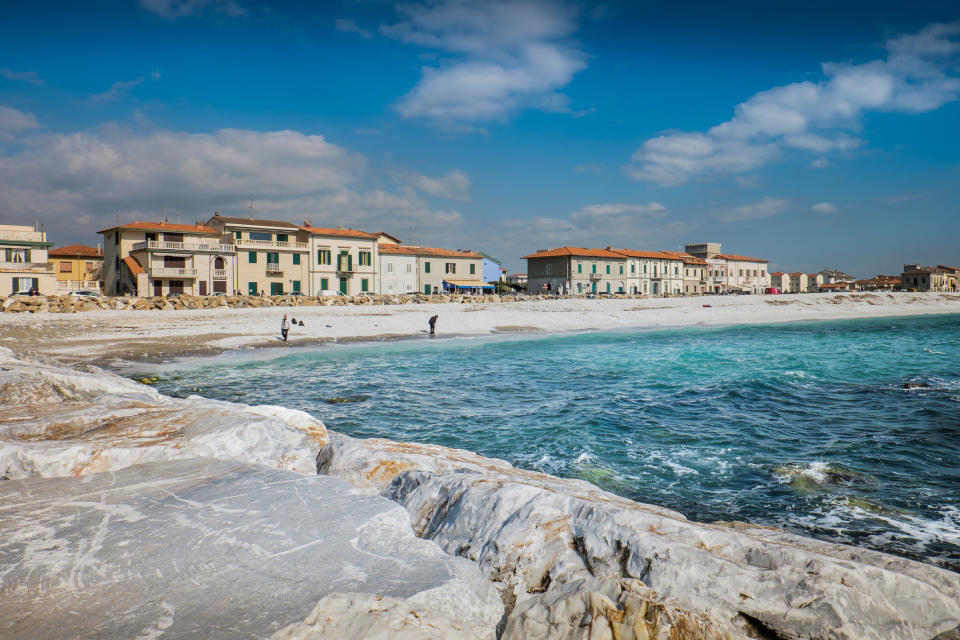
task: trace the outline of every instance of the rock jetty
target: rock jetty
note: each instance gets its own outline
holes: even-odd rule
[[[593,640],[769,638],[955,640],[960,636],[960,575],[933,566],[869,550],[808,539],[781,530],[742,523],[697,523],[670,509],[632,502],[584,482],[517,469],[505,462],[439,446],[356,439],[330,432],[306,413],[275,407],[252,407],[197,398],[168,399],[149,387],[92,368],[82,371],[19,359],[0,349],[0,609],[0,637],[58,638],[66,627],[80,637],[270,637],[286,640],[330,638],[473,638]]]

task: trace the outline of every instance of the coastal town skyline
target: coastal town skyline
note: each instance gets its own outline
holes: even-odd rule
[[[858,2],[830,8],[830,20],[816,21],[809,7],[777,16],[755,3],[727,9],[689,4],[694,10],[548,2],[491,3],[439,2],[418,5],[330,4],[318,9],[232,0],[177,2],[146,0],[81,7],[56,4],[0,8],[0,224],[43,224],[57,245],[96,244],[95,229],[135,220],[206,221],[215,210],[242,218],[252,204],[258,217],[392,232],[409,244],[467,248],[495,253],[512,272],[524,270],[520,257],[540,248],[565,246],[604,247],[625,234],[634,247],[680,251],[686,241],[736,241],[739,252],[769,258],[771,270],[790,272],[830,266],[864,277],[890,272],[902,262],[950,263],[958,222],[957,162],[960,29],[955,8],[945,3],[871,5],[870,19],[863,19]]]

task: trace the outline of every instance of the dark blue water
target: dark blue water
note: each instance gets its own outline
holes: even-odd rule
[[[220,399],[291,406],[312,413],[334,430],[356,436],[444,444],[507,460],[520,467],[588,480],[608,490],[639,501],[671,507],[696,520],[740,520],[777,526],[828,540],[855,544],[919,559],[960,571],[960,315],[697,329],[601,333],[511,339],[457,338],[236,353],[185,363],[161,371],[160,391],[173,395],[198,394]],[[329,404],[337,396],[354,402]]]

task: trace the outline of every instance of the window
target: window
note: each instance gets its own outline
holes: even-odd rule
[[[591,265],[592,269],[592,273],[597,273],[597,266],[595,263]]]
[[[338,260],[337,271],[353,271],[352,257],[347,250],[341,250],[338,256]]]
[[[266,252],[266,262],[269,264],[279,264],[280,260],[279,259],[279,252]]]
[[[85,266],[87,272],[90,272],[94,270],[94,264],[91,262],[87,262],[86,261]]]
[[[301,283],[299,280],[295,280],[291,282],[292,291],[295,292],[301,292]]]
[[[633,274],[637,273],[636,272],[636,263],[631,263],[631,269],[630,273]]]
[[[294,253],[292,256],[292,264],[295,265],[299,265],[301,264],[300,259],[301,261],[301,257],[300,254]]]
[[[577,282],[577,294],[582,293],[582,283]]]
[[[236,240],[242,240],[242,235],[243,237],[242,231],[235,231],[234,235]]]
[[[445,263],[445,273],[448,274],[455,274],[456,272],[456,263]]]
[[[393,264],[394,263],[390,262],[388,263],[387,264],[387,272],[389,273],[393,273]]]
[[[248,282],[248,295],[256,295],[259,293],[258,284],[257,282]]]
[[[68,273],[72,272],[72,267],[71,263],[66,261],[59,262],[59,269],[61,273]]]
[[[624,269],[623,265],[620,265],[619,268],[619,273],[622,275],[624,273]]]
[[[248,237],[252,240],[265,241],[272,241],[273,237],[271,233],[257,232],[250,232]]]
[[[248,263],[253,264],[257,263],[257,252],[253,251],[249,251],[251,252],[248,252]]]
[[[578,273],[582,273],[582,263],[578,263],[577,266],[577,271]]]
[[[321,290],[328,290],[329,288],[329,282],[328,278],[321,278],[320,282],[320,286]]]
[[[611,269],[609,264],[608,264],[604,266],[606,266],[606,274],[608,274],[608,276],[611,272]]]
[[[609,282],[607,282],[606,285],[606,293],[608,293],[608,295],[611,291],[611,286]]]
[[[643,274],[647,274],[647,263],[643,263]]]
[[[365,278],[361,280],[361,292],[365,292],[369,291],[369,280]]]
[[[545,275],[552,275],[552,264],[549,263],[545,265]]]
[[[22,278],[16,277],[12,279],[12,293],[25,292],[29,291],[32,289],[39,289],[39,278]]]
[[[5,249],[5,258],[7,262],[20,263],[30,262],[30,250],[26,249]]]
[[[283,295],[283,284],[279,282],[270,282],[270,295]]]
[[[145,240],[148,241],[156,241],[157,239],[157,234],[154,232],[146,232],[145,235]]]
[[[471,274],[475,274],[476,272],[476,265],[471,263],[469,266],[469,273]]]
[[[674,275],[679,275],[679,267],[675,266],[674,269]]]
[[[358,256],[359,266],[372,266],[372,256],[371,252],[361,251]]]
[[[408,263],[406,266],[406,271],[407,273],[411,273],[412,271],[412,264]]]
[[[288,242],[288,235],[286,234],[277,234],[276,237],[276,241],[279,242]]]
[[[424,262],[424,272],[426,273],[430,273],[430,268],[431,264],[428,260],[427,262]]]
[[[326,249],[320,249],[317,253],[317,258],[318,264],[324,265],[328,265],[332,264],[332,255],[330,250]]]
[[[743,269],[739,269],[739,276],[742,277],[744,276],[744,271]]]

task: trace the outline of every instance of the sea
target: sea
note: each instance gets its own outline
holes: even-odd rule
[[[174,396],[196,395],[251,404],[276,404],[301,409],[320,419],[332,430],[354,436],[440,444],[507,460],[515,466],[589,481],[620,496],[673,509],[697,521],[742,521],[778,527],[823,540],[860,546],[919,560],[960,572],[960,314],[764,325],[477,337],[424,337],[391,341],[236,351],[160,365],[142,365],[136,376],[155,375],[159,391]]]

